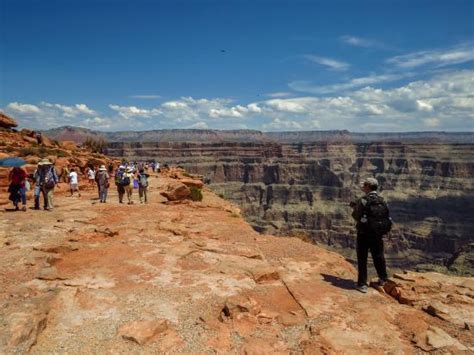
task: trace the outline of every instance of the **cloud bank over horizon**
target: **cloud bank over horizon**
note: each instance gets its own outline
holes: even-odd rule
[[[45,129],[68,125],[103,130],[142,130],[171,128],[230,129],[253,129],[266,131],[347,129],[351,131],[404,131],[437,130],[460,131],[473,130],[474,118],[474,70],[467,69],[437,73],[428,79],[411,81],[404,85],[383,89],[368,85],[347,91],[342,95],[316,96],[309,95],[289,97],[285,95],[276,95],[272,98],[242,104],[228,98],[204,98],[182,97],[174,100],[162,101],[159,105],[146,107],[136,105],[128,106],[111,103],[105,108],[93,108],[84,103],[69,105],[45,102],[36,103],[11,102],[1,110],[18,120],[22,127]],[[367,84],[377,83],[384,80],[374,75],[371,80],[367,80]],[[345,85],[349,89],[360,85],[352,85],[356,79],[351,79]]]

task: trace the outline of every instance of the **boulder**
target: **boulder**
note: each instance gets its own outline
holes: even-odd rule
[[[204,186],[203,182],[200,180],[188,178],[183,178],[185,179],[181,179],[180,182],[189,187],[194,187],[200,189]]]
[[[183,200],[188,198],[191,196],[191,192],[189,188],[187,186],[180,182],[173,182],[172,184],[168,185],[167,191],[163,191],[159,193],[170,201],[174,201]]]
[[[454,350],[463,351],[469,350],[468,348],[457,340],[452,337],[447,333],[441,329],[434,326],[430,326],[426,331],[420,334],[415,335],[413,341],[419,348],[425,351],[430,352],[440,349],[447,348]]]
[[[130,340],[142,345],[154,340],[155,337],[169,329],[169,321],[161,319],[159,320],[153,320],[133,321],[122,326],[118,331],[118,335],[125,339]]]
[[[14,119],[8,116],[1,112],[0,113],[0,127],[10,129],[18,126],[18,125]]]

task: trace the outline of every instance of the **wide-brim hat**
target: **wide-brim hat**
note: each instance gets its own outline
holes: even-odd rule
[[[119,169],[125,169],[125,166],[121,165],[120,164]]]
[[[369,177],[361,181],[360,185],[361,187],[366,186],[378,187],[379,184],[377,179]]]
[[[52,165],[52,162],[48,160],[50,159],[45,158],[43,160],[42,158],[38,164],[39,165]]]
[[[105,166],[106,165],[101,165],[99,169],[99,171],[106,171],[107,170]]]

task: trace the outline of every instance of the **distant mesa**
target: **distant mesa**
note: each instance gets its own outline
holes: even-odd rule
[[[168,142],[191,143],[216,143],[225,142],[248,143],[284,143],[289,144],[319,142],[348,142],[357,143],[380,142],[441,143],[474,143],[474,132],[397,132],[367,133],[351,132],[347,130],[309,131],[265,132],[255,130],[223,130],[201,129],[170,129],[143,131],[121,131],[111,132],[95,131],[84,128],[69,126],[65,126],[45,131],[43,132],[53,139],[73,141],[77,143],[83,143],[88,137],[97,138],[104,138],[109,142]]]

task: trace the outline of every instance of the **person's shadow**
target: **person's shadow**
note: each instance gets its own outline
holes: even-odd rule
[[[330,283],[334,286],[344,289],[349,290],[354,290],[355,288],[355,283],[353,280],[349,279],[344,279],[333,275],[325,274],[321,274],[324,280],[325,281]]]
[[[7,212],[18,212],[22,210],[18,210],[14,208],[5,208],[4,211]]]

